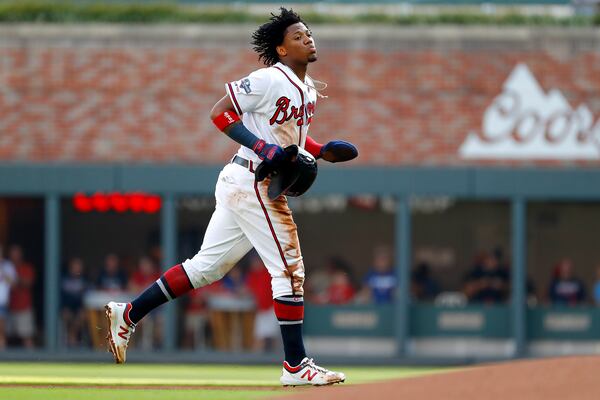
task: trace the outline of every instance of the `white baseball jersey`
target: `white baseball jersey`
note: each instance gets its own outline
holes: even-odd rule
[[[260,160],[252,150],[242,146],[238,152],[239,156],[251,162],[248,168],[234,163],[227,164],[220,173],[215,192],[216,208],[208,225],[200,251],[191,259],[185,261],[182,265],[195,288],[200,287],[221,279],[250,249],[255,248],[270,273],[273,297],[303,294],[304,268],[296,227],[285,196],[270,201],[267,194],[269,179],[259,182],[255,182],[254,169]],[[243,79],[226,84],[226,90],[245,126],[262,140],[285,147],[294,143],[303,148],[315,108],[317,94],[312,80],[307,76],[303,83],[291,69],[280,62],[271,67],[258,70]]]
[[[269,143],[277,144],[284,148],[290,145],[295,144],[303,148],[315,108],[317,96],[312,79],[307,75],[303,83],[290,68],[280,62],[271,67],[260,69],[241,79],[226,84],[226,90],[231,99],[236,111],[242,118],[244,125],[258,137]],[[261,161],[251,149],[241,146],[238,152],[239,156],[257,162]]]

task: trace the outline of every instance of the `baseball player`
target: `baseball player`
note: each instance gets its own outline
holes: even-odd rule
[[[295,144],[317,157],[331,162],[346,161],[357,156],[357,150],[351,143],[335,141],[322,145],[307,135],[314,114],[317,95],[314,82],[307,74],[308,65],[317,60],[317,52],[311,31],[297,14],[281,7],[279,15],[273,14],[269,21],[257,29],[252,36],[254,49],[267,67],[260,69],[241,79],[225,84],[226,95],[214,105],[210,116],[217,128],[241,145],[237,153],[220,173],[216,187],[216,207],[207,228],[201,249],[195,256],[171,268],[154,283],[130,303],[109,302],[105,307],[109,324],[109,345],[117,363],[125,362],[127,345],[137,323],[152,309],[189,291],[209,284],[222,278],[251,248],[255,248],[270,273],[274,311],[279,322],[285,356],[280,382],[284,385],[325,385],[344,382],[346,375],[319,367],[306,355],[302,336],[304,267],[295,223],[284,194],[271,201],[267,194],[269,179],[256,181],[254,171],[261,162],[275,170],[286,160],[285,147]]]

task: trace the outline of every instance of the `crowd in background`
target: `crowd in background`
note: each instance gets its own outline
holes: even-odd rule
[[[356,279],[353,273],[354,269],[344,260],[338,257],[331,257],[323,266],[307,279],[308,294],[306,299],[310,302],[320,304],[362,304],[367,303],[384,304],[393,302],[398,289],[398,280],[391,249],[381,245],[374,250],[372,263],[361,278]],[[446,291],[433,275],[431,266],[426,262],[417,262],[410,274],[410,289],[412,301],[442,304],[460,305],[469,303],[480,304],[502,304],[510,301],[511,285],[511,272],[500,248],[489,251],[482,251],[476,255],[463,278],[461,288]],[[534,306],[541,301],[546,304],[573,306],[591,304],[600,305],[600,265],[597,269],[597,278],[593,286],[593,295],[588,296],[584,282],[576,275],[572,260],[565,258],[560,260],[552,267],[547,290],[542,292],[538,291],[530,277],[526,278],[526,295],[528,304]]]
[[[11,245],[5,255],[0,245],[0,349],[4,349],[7,345],[7,337],[12,337],[22,346],[29,349],[34,347],[35,324],[33,302],[33,286],[36,280],[36,269],[26,261],[21,247],[17,245]]]
[[[260,259],[252,253],[236,266],[222,280],[205,287],[194,290],[181,299],[181,316],[182,330],[181,345],[185,348],[203,348],[208,346],[212,335],[210,319],[211,300],[225,298],[251,301],[255,314],[253,349],[260,351],[270,349],[280,331],[272,309],[272,301],[270,293],[270,275]],[[83,261],[77,257],[71,258],[61,281],[61,313],[65,334],[65,342],[68,347],[79,347],[85,340],[86,299],[93,297],[102,299],[100,306],[105,299],[114,298],[130,299],[144,290],[161,276],[158,261],[145,254],[139,258],[132,272],[128,273],[116,254],[111,253],[105,257],[103,266],[95,280],[90,279]],[[137,328],[132,345],[147,349],[161,346],[163,339],[161,329],[163,316],[161,309],[157,309],[144,318]]]
[[[254,320],[251,349],[257,351],[272,351],[279,342],[279,329],[272,308],[269,273],[256,253],[252,252],[220,281],[193,291],[180,302],[181,346],[185,348],[209,348],[215,335],[211,310],[217,299],[236,300],[252,304]],[[119,294],[132,298],[160,277],[160,260],[149,255],[143,255],[126,268],[118,254],[109,253],[104,258],[101,268],[91,268],[80,257],[72,257],[66,262],[60,282],[61,343],[67,347],[89,346],[90,342],[86,309],[90,307],[91,294],[104,294],[109,297]],[[398,287],[398,282],[392,249],[384,245],[374,248],[371,265],[358,269],[340,256],[332,256],[319,265],[308,268],[305,286],[305,297],[308,304],[389,304],[394,302]],[[431,266],[425,262],[416,263],[411,274],[410,288],[412,301],[442,304],[465,304],[469,303],[500,304],[510,301],[511,285],[510,267],[499,250],[477,253],[462,280],[462,287],[452,291],[444,290],[432,272]],[[32,291],[40,272],[27,259],[21,246],[14,244],[4,249],[0,246],[0,350],[9,345],[33,348],[40,336],[36,324],[35,296],[41,295]],[[597,271],[597,279],[589,294],[584,283],[577,275],[573,262],[565,257],[552,267],[547,288],[541,292],[536,289],[531,279],[527,279],[527,301],[532,306],[540,302],[572,306],[594,303],[600,306],[600,266]],[[133,345],[148,349],[161,346],[163,314],[160,309],[148,315],[140,326]]]

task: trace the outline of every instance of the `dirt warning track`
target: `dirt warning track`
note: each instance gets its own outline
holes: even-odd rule
[[[382,382],[357,385],[340,385],[327,387],[313,388],[279,398],[289,400],[323,400],[327,399],[360,400],[381,400],[388,399],[411,400],[594,400],[600,400],[600,356],[583,356],[518,361],[472,367],[458,371],[430,375],[421,377],[400,379]]]

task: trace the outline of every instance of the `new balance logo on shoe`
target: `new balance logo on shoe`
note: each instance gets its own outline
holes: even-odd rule
[[[127,336],[129,332],[129,329],[128,329],[121,325],[120,327],[119,325],[120,330],[121,330],[118,334],[118,336],[122,338],[124,340],[128,340],[128,336]]]
[[[302,379],[307,378],[308,378],[308,381],[312,381],[315,376],[317,375],[317,371],[312,371],[312,375],[310,369],[307,369],[303,375],[301,377]]]

